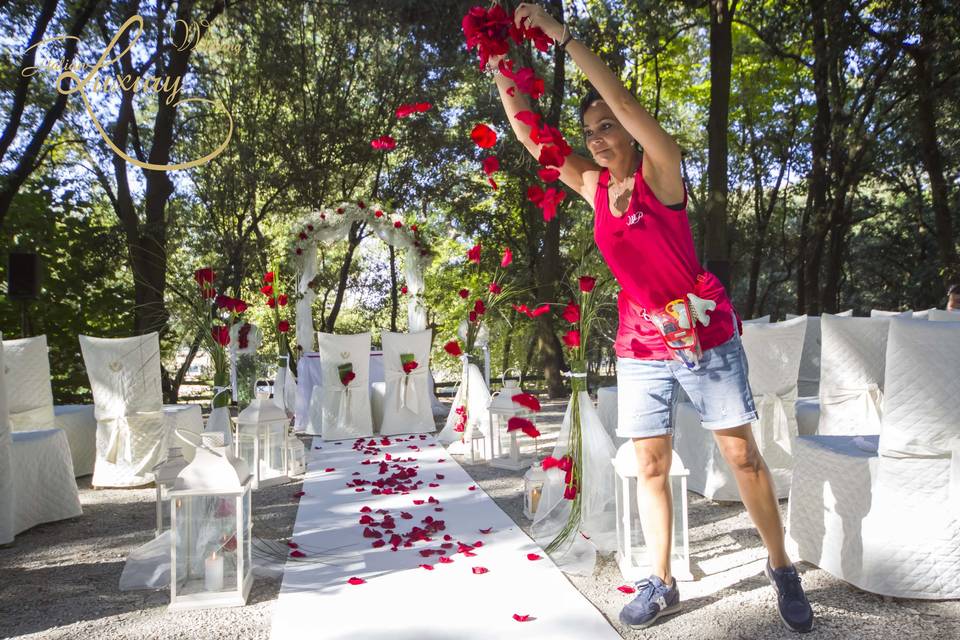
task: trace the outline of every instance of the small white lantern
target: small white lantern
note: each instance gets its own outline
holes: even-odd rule
[[[286,442],[288,465],[288,473],[292,476],[298,476],[305,473],[305,446],[296,435],[292,427],[288,427]]]
[[[547,474],[542,468],[542,460],[535,458],[534,462],[524,476],[524,514],[526,518],[533,520],[541,498],[544,485],[547,479]]]
[[[535,414],[524,407],[513,402],[512,396],[523,393],[518,380],[510,379],[504,379],[502,389],[492,395],[488,405],[489,419],[489,426],[488,430],[492,448],[490,466],[511,470],[521,470],[528,467],[531,463],[531,458],[520,456],[519,430],[507,431],[509,418],[516,417],[524,418],[536,424]],[[536,447],[536,438],[534,442]]]
[[[201,433],[201,445],[197,447],[195,459],[180,472],[170,493],[171,518],[170,611],[245,605],[252,584],[251,503],[250,475],[246,463],[233,456],[232,447],[223,445],[223,433]]]
[[[180,447],[169,447],[166,460],[156,467],[154,473],[156,492],[156,536],[158,537],[169,528],[169,494],[179,473],[187,466],[188,462],[183,456]]]
[[[479,454],[482,460],[484,456],[484,443],[485,437],[481,430],[475,425],[471,428],[470,437],[470,443],[471,463],[475,463],[479,448]]]
[[[258,392],[256,398],[237,416],[237,432],[235,440],[235,455],[246,462],[253,475],[252,488],[256,490],[262,487],[285,483],[289,478],[287,435],[289,419],[285,411],[277,406],[266,392]]]
[[[637,500],[638,466],[635,448],[632,442],[626,442],[620,446],[613,461],[616,476],[617,560],[622,576],[629,581],[636,581],[650,576],[650,565],[646,547],[644,543]],[[673,500],[671,554],[671,573],[679,580],[693,580],[690,568],[687,496],[687,478],[689,474],[677,452],[673,450],[669,479]]]

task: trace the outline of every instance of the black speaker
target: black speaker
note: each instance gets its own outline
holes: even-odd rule
[[[16,252],[10,252],[8,266],[8,288],[7,295],[12,300],[26,300],[37,299],[39,292],[39,258],[36,253]]]

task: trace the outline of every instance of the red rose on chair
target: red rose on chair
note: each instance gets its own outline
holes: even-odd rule
[[[341,377],[341,381],[344,386],[348,385],[356,378],[356,374],[352,371],[346,371]]]
[[[409,361],[402,365],[404,373],[408,374],[415,370],[419,366],[416,361]]]

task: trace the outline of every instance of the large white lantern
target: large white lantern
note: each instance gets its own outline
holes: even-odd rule
[[[256,490],[262,487],[285,483],[289,478],[287,435],[289,423],[289,419],[285,411],[276,405],[267,392],[258,392],[255,399],[237,416],[237,432],[235,440],[235,455],[246,463],[253,475],[252,488]]]
[[[531,463],[531,458],[520,456],[519,430],[508,431],[508,423],[510,418],[517,417],[524,418],[536,424],[536,415],[526,408],[513,402],[512,396],[523,393],[518,380],[505,379],[501,390],[493,394],[488,405],[489,425],[488,431],[492,446],[490,466],[511,470],[521,470],[528,467]]]
[[[171,519],[170,610],[240,606],[245,605],[252,583],[251,506],[250,474],[246,463],[233,455],[232,447],[224,445],[222,432],[201,433],[201,445],[197,447],[195,459],[180,472],[170,493]]]
[[[169,526],[170,509],[169,504],[169,494],[179,473],[187,466],[188,462],[183,456],[180,447],[170,447],[166,458],[154,471],[156,494],[156,536],[160,536]]]
[[[542,468],[542,461],[536,457],[533,463],[524,476],[524,514],[526,518],[533,520],[535,514],[542,496],[543,487],[547,479],[547,474]]]
[[[636,581],[648,577],[651,573],[648,553],[644,543],[637,500],[638,464],[634,444],[628,441],[620,446],[613,461],[616,475],[617,559],[622,576],[629,581]],[[687,477],[689,473],[678,454],[673,450],[669,479],[673,501],[671,555],[671,574],[679,580],[693,580],[690,569],[687,497]]]

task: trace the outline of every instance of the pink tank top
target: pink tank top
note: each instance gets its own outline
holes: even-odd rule
[[[672,356],[654,325],[644,317],[644,309],[658,309],[675,299],[684,298],[688,292],[717,302],[717,308],[709,314],[711,320],[709,326],[696,325],[703,350],[723,344],[732,337],[734,328],[734,310],[724,288],[717,277],[702,268],[697,259],[686,211],[687,198],[685,192],[682,210],[671,209],[657,199],[642,177],[642,165],[636,172],[633,192],[627,211],[619,218],[611,214],[608,199],[609,170],[602,169],[594,203],[594,234],[595,242],[621,288],[618,298],[619,323],[615,347],[617,357],[654,360],[670,360]]]

